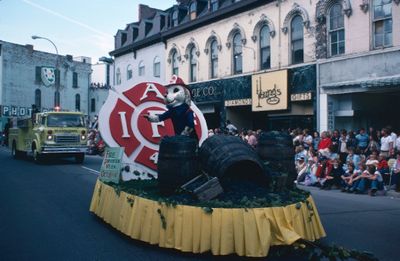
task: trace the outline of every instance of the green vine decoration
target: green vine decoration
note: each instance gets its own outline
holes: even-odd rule
[[[162,227],[165,231],[167,227],[167,225],[165,217],[162,212],[161,209],[157,209],[157,213],[159,214],[162,226]]]

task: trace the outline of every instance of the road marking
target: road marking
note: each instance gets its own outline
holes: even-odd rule
[[[84,166],[80,166],[83,168],[89,171],[94,174],[95,172],[96,174],[94,175],[98,175],[101,173],[98,171]]]

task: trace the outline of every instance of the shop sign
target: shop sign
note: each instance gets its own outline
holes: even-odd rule
[[[288,77],[287,70],[282,70],[273,72],[255,75],[252,76],[252,111],[269,111],[284,110],[288,109]]]
[[[105,182],[112,182],[117,184],[119,183],[122,163],[122,158],[124,150],[124,148],[122,147],[117,147],[109,148],[111,147],[106,147],[104,157],[100,171],[99,178],[101,180]]]
[[[212,86],[208,86],[201,88],[195,88],[191,90],[192,98],[196,99],[202,97],[212,97],[212,98],[216,97],[221,94],[219,93],[215,86],[210,85]]]
[[[1,115],[7,117],[30,117],[32,113],[32,108],[30,107],[11,106],[10,106],[2,105],[1,108]]]
[[[252,103],[252,99],[237,99],[235,100],[226,100],[225,102],[225,106],[227,107],[240,106],[251,105]]]
[[[312,98],[312,93],[310,92],[306,92],[308,93],[299,93],[291,94],[291,101],[304,101],[311,100]]]
[[[32,107],[15,106],[9,105],[1,105],[1,116],[8,117],[20,117],[22,118],[27,117],[31,117],[32,113]],[[40,112],[46,112],[51,111],[54,109],[42,108],[41,107]]]

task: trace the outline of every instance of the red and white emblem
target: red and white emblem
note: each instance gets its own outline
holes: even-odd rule
[[[120,93],[110,90],[109,95],[99,114],[99,129],[104,140],[109,147],[125,147],[123,162],[131,165],[131,173],[134,169],[139,174],[141,179],[151,176],[157,177],[157,165],[159,142],[163,136],[171,136],[175,135],[171,119],[163,122],[149,122],[143,115],[157,115],[161,114],[167,110],[164,100],[165,87],[160,84],[152,82],[144,82],[134,86],[131,88]],[[190,107],[194,113],[195,121],[195,129],[198,136],[200,145],[207,137],[207,125],[203,115],[193,102]]]

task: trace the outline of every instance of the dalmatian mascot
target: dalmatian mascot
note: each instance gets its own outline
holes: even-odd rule
[[[158,122],[163,121],[167,119],[171,119],[174,127],[175,135],[185,135],[195,139],[198,141],[199,140],[194,127],[194,116],[193,112],[190,108],[191,100],[191,95],[188,87],[180,77],[173,75],[168,85],[164,86],[166,87],[165,102],[168,110],[164,113],[160,115],[144,115],[150,122]]]

